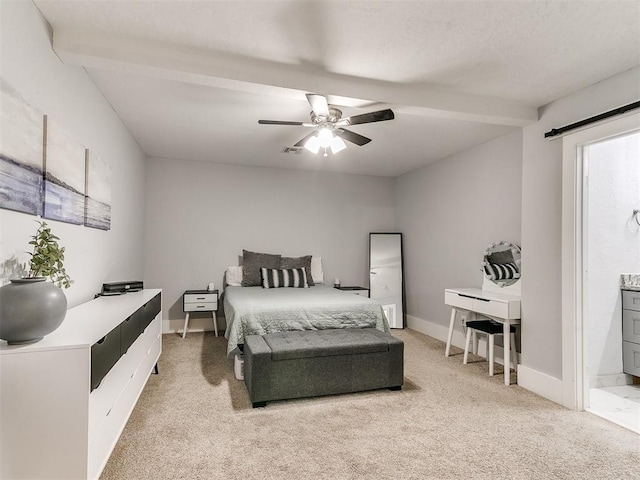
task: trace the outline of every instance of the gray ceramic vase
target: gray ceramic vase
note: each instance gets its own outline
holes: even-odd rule
[[[64,319],[67,311],[67,299],[61,288],[41,277],[14,279],[8,284],[0,288],[0,339],[6,340],[10,344],[21,344],[39,341],[46,335],[58,328]]]

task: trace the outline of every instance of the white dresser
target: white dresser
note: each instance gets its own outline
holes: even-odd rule
[[[160,290],[144,290],[119,296],[101,297],[70,309],[60,328],[35,344],[11,346],[0,340],[0,479],[91,479],[99,477],[160,355],[162,347]]]

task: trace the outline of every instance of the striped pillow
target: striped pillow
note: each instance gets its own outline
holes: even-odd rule
[[[309,288],[305,268],[285,269],[277,269],[261,268],[262,284],[263,288],[277,288],[284,287],[305,288]]]
[[[493,264],[485,261],[485,267],[484,265],[485,272],[491,279],[497,281],[515,279],[520,278],[520,273],[516,264],[515,263]]]

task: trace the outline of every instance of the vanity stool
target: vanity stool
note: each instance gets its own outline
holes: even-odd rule
[[[487,349],[488,353],[489,371],[490,376],[494,375],[494,340],[495,335],[503,335],[503,324],[489,320],[479,320],[477,321],[470,321],[466,322],[467,329],[463,364],[467,364],[469,348],[472,332],[474,336],[474,346],[475,344],[475,337],[477,332],[484,333],[488,335],[488,345]],[[514,366],[517,370],[517,362],[515,338],[515,333],[516,329],[514,325],[510,325],[509,329],[510,333],[510,345],[513,346],[509,349]],[[504,368],[507,373],[510,369],[507,352],[504,353]]]

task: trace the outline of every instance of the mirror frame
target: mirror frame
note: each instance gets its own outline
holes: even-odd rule
[[[488,281],[501,288],[509,287],[518,283],[522,277],[521,262],[521,247],[513,242],[503,240],[501,241],[492,243],[484,252],[482,267],[483,277]],[[508,250],[512,250],[514,261],[518,269],[519,276],[513,279],[499,280],[494,280],[488,275],[487,275],[485,267],[488,262],[486,257],[490,254],[499,251],[505,251]],[[502,246],[507,247],[502,249],[496,249]]]
[[[368,259],[368,268],[369,290],[371,292],[371,241],[373,235],[394,235],[399,236],[400,240],[401,275],[402,305],[402,329],[407,328],[406,315],[407,317],[406,306],[405,272],[404,265],[404,255],[403,234],[400,232],[369,232]],[[371,294],[369,296],[371,299]]]

